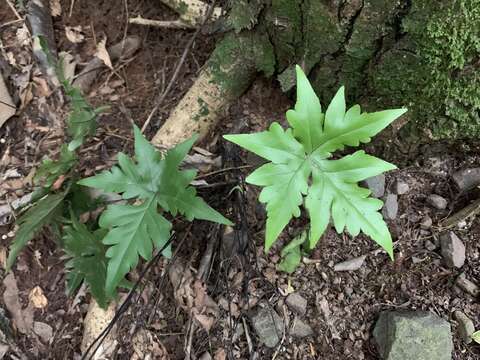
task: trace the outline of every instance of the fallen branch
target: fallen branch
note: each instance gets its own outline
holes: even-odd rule
[[[195,28],[203,24],[205,18],[209,11],[209,5],[199,0],[161,0],[162,4],[163,3],[179,14],[181,22],[182,22],[188,26]],[[219,7],[214,7],[212,12],[210,16],[209,15],[210,20],[215,20],[219,18],[223,10]]]
[[[106,67],[103,61],[97,57],[94,57],[76,77],[72,85],[80,89],[83,93],[87,93],[93,83],[97,78],[100,71]],[[139,37],[135,36],[129,36],[120,42],[108,48],[107,50],[112,61],[117,61],[123,58],[127,58],[134,54],[141,46],[141,41]]]
[[[182,21],[183,20],[164,21],[148,19],[142,18],[141,16],[137,16],[137,17],[128,19],[130,20],[127,21],[131,24],[141,25],[148,26],[164,28],[183,29],[190,29],[193,27],[188,24]]]

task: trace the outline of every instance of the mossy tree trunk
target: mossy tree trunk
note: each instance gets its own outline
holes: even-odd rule
[[[218,45],[206,66],[211,76],[209,81],[217,86],[217,92],[230,103],[245,90],[258,72],[277,77],[283,90],[288,92],[294,85],[294,64],[302,64],[323,104],[328,103],[338,87],[345,84],[349,102],[360,103],[364,108],[372,110],[395,106],[409,107],[408,125],[403,128],[406,134],[434,138],[473,138],[480,135],[480,0],[235,0],[232,4],[227,24],[232,30]],[[206,109],[202,102],[201,113],[194,116],[198,122],[204,116],[216,113],[216,109]],[[197,102],[201,104],[201,94]]]

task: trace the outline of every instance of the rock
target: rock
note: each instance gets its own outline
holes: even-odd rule
[[[334,271],[355,271],[361,268],[366,258],[366,255],[350,259],[340,263],[334,265]]]
[[[462,241],[458,238],[454,232],[450,231],[443,234],[440,237],[441,253],[443,257],[445,264],[449,267],[453,267],[460,268],[464,265],[466,256],[465,253],[465,247]]]
[[[474,297],[476,297],[480,294],[480,290],[478,286],[478,285],[466,278],[465,273],[461,273],[457,278],[455,282],[455,283],[459,288],[468,293]]]
[[[400,195],[404,195],[405,194],[410,190],[409,187],[409,186],[405,181],[401,180],[397,180],[396,185],[396,194]]]
[[[379,352],[384,360],[451,360],[453,345],[449,323],[435,315],[424,311],[392,312],[384,311],[380,315],[373,332],[378,348]]]
[[[461,311],[456,310],[453,314],[453,315],[455,319],[458,323],[458,331],[461,338],[464,342],[468,344],[472,342],[472,335],[475,331],[475,327],[473,321],[465,314]]]
[[[306,313],[307,301],[307,300],[297,293],[296,294],[295,292],[288,295],[285,301],[288,307],[296,313],[300,315],[304,315]]]
[[[373,196],[377,198],[379,198],[383,196],[385,192],[385,174],[381,174],[367,179],[365,181],[366,186],[371,190]]]
[[[212,360],[212,358],[209,352],[204,352],[206,353],[202,353],[204,354],[200,356],[199,360]]]
[[[455,172],[452,176],[453,180],[460,192],[463,192],[471,189],[479,185],[480,185],[480,168],[470,168]]]
[[[260,308],[252,318],[252,324],[254,329],[258,336],[260,341],[270,348],[274,348],[278,344],[281,339],[283,332],[284,325],[281,317],[273,310],[269,308]]]
[[[424,244],[425,248],[430,251],[435,251],[437,247],[437,245],[431,241],[430,240],[426,240]]]
[[[33,325],[33,331],[41,338],[43,342],[47,343],[51,342],[50,341],[53,337],[53,330],[51,326],[45,323],[35,321]]]
[[[294,322],[293,326],[290,332],[290,333],[293,337],[302,338],[307,337],[313,335],[313,331],[311,327],[306,323],[299,319],[295,319]]]
[[[385,218],[392,220],[393,220],[397,217],[398,211],[398,196],[395,194],[388,194],[385,200],[385,203],[383,207],[382,212]]]
[[[430,216],[426,215],[422,218],[420,225],[421,228],[423,229],[427,229],[427,230],[431,228],[433,224],[433,222]]]
[[[427,203],[431,205],[433,207],[439,210],[443,210],[446,209],[447,205],[448,204],[446,199],[439,195],[435,194],[430,194],[427,199]]]

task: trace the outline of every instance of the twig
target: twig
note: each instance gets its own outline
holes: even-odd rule
[[[272,355],[272,360],[275,360],[278,355],[282,345],[283,345],[284,342],[286,337],[286,324],[288,317],[285,304],[283,306],[284,324],[282,337],[280,343],[279,343],[275,352],[273,356]]]
[[[150,113],[147,119],[143,125],[141,129],[141,133],[143,134],[150,123],[153,117],[160,107],[173,86],[174,83],[180,72],[180,70],[196,38],[199,34],[201,30],[211,15],[214,9],[216,1],[213,1],[210,5],[207,12],[202,25],[198,27],[192,36],[187,44],[179,61],[176,66],[174,73],[171,78],[164,92],[160,96],[154,107]]]
[[[242,320],[245,333],[246,338],[249,351],[250,357],[252,356],[253,350],[253,346],[251,338],[248,331],[248,327],[246,322],[245,317],[242,316]]]
[[[108,325],[98,336],[90,345],[82,356],[81,360],[92,359],[95,355],[97,351],[116,323],[120,318],[128,309],[131,303],[136,290],[145,276],[153,265],[156,264],[162,253],[172,242],[177,235],[173,233],[169,240],[159,249],[157,253],[144,269],[140,275],[137,281],[129,292],[126,298],[117,311],[115,315],[111,321]],[[93,352],[90,356],[89,354],[93,349]]]
[[[14,13],[18,20],[22,20],[23,22],[23,18],[20,16],[15,7],[11,2],[10,0],[6,0],[7,3],[11,9],[13,13]]]
[[[221,173],[230,171],[235,170],[243,169],[252,167],[252,165],[243,165],[245,166],[231,167],[221,169],[208,173],[198,176],[195,178],[196,180],[211,176],[216,175]]]
[[[142,18],[141,16],[137,16],[137,17],[128,19],[130,20],[127,21],[131,24],[141,25],[148,26],[164,28],[183,29],[192,29],[194,28],[190,25],[180,20],[164,21],[148,19]]]

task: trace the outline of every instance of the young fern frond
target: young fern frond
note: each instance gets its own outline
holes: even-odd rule
[[[362,231],[373,239],[393,258],[392,240],[387,226],[379,212],[383,204],[381,200],[369,197],[371,192],[367,189],[360,187],[357,183],[368,178],[396,168],[394,165],[370,155],[361,150],[337,160],[329,159],[336,150],[342,150],[346,146],[357,146],[361,143],[368,143],[374,136],[400,116],[405,113],[406,109],[387,110],[373,113],[362,113],[358,105],[353,106],[347,112],[343,86],[339,89],[324,114],[319,101],[302,69],[297,66],[297,101],[294,109],[288,111],[286,115],[290,128],[285,130],[275,121],[267,131],[251,134],[224,135],[224,138],[270,161],[256,170],[246,178],[246,182],[263,187],[258,200],[266,204],[267,214],[265,248],[267,252],[291,219],[300,216],[300,206],[304,205],[308,212],[311,225],[305,246],[309,249],[313,249],[322,235],[331,219],[338,233],[343,232],[345,228],[351,235],[356,236]]]
[[[99,219],[99,226],[108,231],[102,242],[109,247],[106,253],[108,260],[106,283],[107,296],[113,296],[116,288],[130,270],[137,265],[140,256],[147,260],[151,259],[153,248],[160,248],[169,240],[171,225],[158,211],[158,207],[174,215],[180,213],[189,220],[200,219],[231,225],[231,222],[206,204],[201,198],[196,196],[196,190],[189,184],[196,176],[195,170],[179,170],[179,166],[195,141],[195,137],[180,144],[168,151],[163,159],[160,154],[143,136],[139,129],[135,126],[135,161],[121,152],[118,156],[118,165],[95,176],[80,180],[78,184],[121,194],[124,199],[136,199],[136,204],[112,205],[108,206]],[[164,252],[164,256],[170,256],[171,251],[168,247]]]

